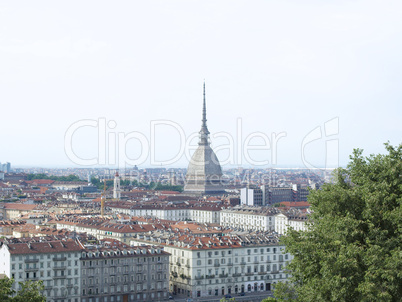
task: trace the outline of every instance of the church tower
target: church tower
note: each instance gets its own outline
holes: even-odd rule
[[[218,159],[214,152],[210,146],[209,135],[210,133],[207,127],[206,110],[205,83],[204,81],[203,90],[203,99],[202,122],[201,129],[199,133],[199,140],[198,147],[192,157],[187,170],[186,179],[186,183],[184,189],[184,193],[197,194],[223,194],[225,191],[222,181],[222,170]]]
[[[120,199],[121,195],[120,182],[120,178],[118,172],[116,172],[114,180],[113,199]]]

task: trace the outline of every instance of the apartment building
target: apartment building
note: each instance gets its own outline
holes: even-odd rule
[[[219,204],[203,202],[183,202],[176,204],[171,203],[161,204],[133,204],[115,205],[108,207],[115,213],[120,213],[140,217],[154,217],[160,219],[177,221],[190,220],[202,223],[220,223],[220,215],[221,207]]]
[[[274,231],[275,229],[275,216],[278,212],[278,210],[274,208],[251,207],[244,206],[227,209],[225,209],[220,212],[220,223],[223,227],[227,227],[245,230]]]
[[[48,302],[120,302],[143,301],[160,301],[168,299],[169,254],[159,247],[150,246],[132,247],[116,240],[105,240],[88,243],[87,239],[77,240],[56,240],[46,241],[40,238],[13,239],[4,240],[0,248],[0,273],[15,279],[14,290],[19,291],[18,282],[43,280],[45,289],[44,294]]]
[[[243,292],[270,291],[274,283],[286,281],[289,275],[285,268],[287,264],[292,258],[290,254],[283,254],[284,247],[279,244],[278,237],[268,232],[253,233],[245,235],[235,235],[204,237],[197,237],[189,234],[160,232],[155,232],[147,234],[142,234],[130,242],[134,245],[139,246],[143,244],[158,244],[171,254],[170,261],[170,291],[194,298],[203,297],[213,297]]]
[[[162,228],[162,226],[157,224],[123,224],[100,218],[86,217],[68,217],[63,219],[59,219],[50,223],[56,225],[56,229],[65,229],[72,231],[89,234],[99,239],[111,238],[129,244],[130,240],[135,234],[150,231],[154,229]]]
[[[81,278],[80,271],[80,259],[82,247],[78,242],[71,240],[21,243],[23,242],[12,243],[14,240],[5,240],[0,249],[0,273],[4,274],[11,278],[15,278],[14,290],[18,291],[19,287],[18,282],[29,280],[43,280],[45,288],[44,293],[48,302],[80,302],[80,282]]]
[[[116,246],[112,244],[106,245],[90,245],[84,245],[84,249],[81,254],[81,286],[82,290],[81,297],[81,302],[117,302],[140,301],[160,301],[168,299],[168,276],[169,254],[162,249],[150,246],[137,247],[133,248],[123,244]]]
[[[290,227],[291,228],[297,231],[303,231],[307,229],[307,224],[308,218],[307,214],[293,211],[288,212],[280,213],[279,213],[275,215],[275,230],[277,233],[281,235],[286,234],[286,233]]]

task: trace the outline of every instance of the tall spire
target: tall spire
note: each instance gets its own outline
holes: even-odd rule
[[[205,81],[204,79],[203,88],[203,102],[202,121],[202,126],[200,132],[200,138],[199,145],[209,145],[208,137],[210,133],[208,130],[206,122],[207,122],[206,115],[206,102],[205,85]]]

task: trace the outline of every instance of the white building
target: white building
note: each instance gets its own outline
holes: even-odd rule
[[[170,261],[170,291],[179,294],[183,294],[194,298],[201,297],[213,297],[244,292],[263,292],[271,290],[273,284],[282,281],[286,281],[290,274],[284,268],[291,259],[291,255],[282,253],[284,247],[279,245],[277,238],[267,233],[242,236],[233,235],[229,236],[196,237],[192,236],[183,236],[175,238],[172,234],[154,232],[143,237],[138,237],[131,241],[131,245],[154,244],[163,245],[165,250],[171,254]]]
[[[247,205],[252,206],[256,205],[260,206],[265,205],[263,193],[261,189],[257,188],[251,188],[248,187],[240,189],[240,203],[243,205]]]
[[[44,292],[48,302],[59,302],[63,301],[80,302],[80,266],[81,246],[75,241],[70,240],[68,241],[36,242],[28,243],[10,243],[5,241],[0,249],[0,274],[5,274],[7,277],[16,279],[13,285],[14,290],[18,291],[19,287],[18,282],[22,282],[28,280],[43,280],[45,289]]]
[[[137,217],[153,217],[158,219],[178,221],[190,220],[202,223],[220,223],[220,213],[221,209],[219,205],[212,203],[204,203],[196,204],[184,203],[182,204],[169,204],[161,206],[159,205],[153,205],[133,204],[132,206],[122,205],[114,205],[109,207],[113,212],[125,214]]]
[[[286,234],[287,230],[290,228],[292,228],[297,231],[304,231],[308,228],[307,227],[306,223],[309,217],[305,214],[294,214],[284,213],[280,213],[275,215],[275,232],[276,232],[281,235]]]
[[[247,230],[274,231],[275,227],[275,215],[278,210],[270,208],[252,207],[243,207],[245,206],[222,210],[220,214],[221,219],[220,224],[225,227]]]

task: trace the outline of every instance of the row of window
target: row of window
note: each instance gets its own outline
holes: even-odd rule
[[[68,269],[66,274],[65,270],[55,271],[52,272],[51,270],[44,272],[45,271],[33,272],[26,272],[25,274],[25,278],[27,279],[31,279],[47,277],[51,278],[52,277],[72,276],[72,270]],[[12,273],[11,275],[15,280],[17,275],[19,279],[23,279],[23,273],[21,272],[16,272],[18,273]],[[78,269],[74,269],[74,275],[77,276],[78,274]]]
[[[90,260],[82,261],[82,266],[99,266],[103,264],[106,265],[130,264],[137,263],[155,262],[160,262],[164,260],[162,257],[158,256],[159,257],[138,257],[126,259],[115,259],[95,260]]]
[[[25,263],[25,269],[35,269],[44,268],[44,262],[41,262],[37,263]],[[70,261],[60,261],[54,262],[53,268],[54,267],[55,268],[59,267],[63,267],[66,265],[68,265],[68,267],[71,267],[72,263],[72,261],[68,260]],[[12,270],[16,270],[17,265],[15,263],[11,265],[11,268]],[[23,263],[18,263],[18,269],[21,270],[23,269]],[[47,262],[47,268],[51,268],[52,267],[52,263],[51,262]],[[77,260],[75,261],[74,262],[75,266],[78,266],[78,260]]]
[[[147,275],[143,274],[139,274],[135,276],[134,275],[128,276],[119,276],[115,277],[113,276],[109,277],[105,277],[103,278],[104,284],[111,283],[129,282],[129,281],[133,282],[136,281],[138,282],[147,280]],[[90,277],[86,279],[84,278],[82,279],[83,285],[89,284],[87,285],[99,284],[100,280],[99,278],[94,278]],[[167,278],[167,274],[151,274],[151,280],[166,280]]]
[[[74,252],[76,253],[59,253],[49,254],[43,255],[45,254],[35,255],[27,255],[25,256],[21,255],[17,256],[13,256],[11,257],[11,261],[14,262],[18,260],[20,261],[27,260],[39,260],[55,258],[61,258],[65,257],[69,258],[73,257],[78,258],[79,256],[78,252]]]
[[[83,296],[87,295],[110,294],[122,292],[135,291],[144,291],[148,290],[148,287],[146,283],[144,284],[135,284],[137,285],[131,284],[130,286],[126,285],[121,285],[113,286],[115,285],[108,286],[104,286],[100,288],[95,287],[97,288],[82,289],[82,294]],[[163,283],[160,282],[156,283],[151,283],[149,289],[150,290],[160,290],[167,289],[167,282]]]
[[[147,270],[152,271],[158,271],[167,270],[167,264],[160,264],[156,265],[150,265],[149,267],[145,266],[144,267],[140,265],[126,266],[122,267],[122,266],[115,267],[95,268],[82,269],[82,274],[85,275],[91,275],[98,274],[102,272],[106,274],[110,273],[111,274],[119,273],[140,272],[146,272]]]

